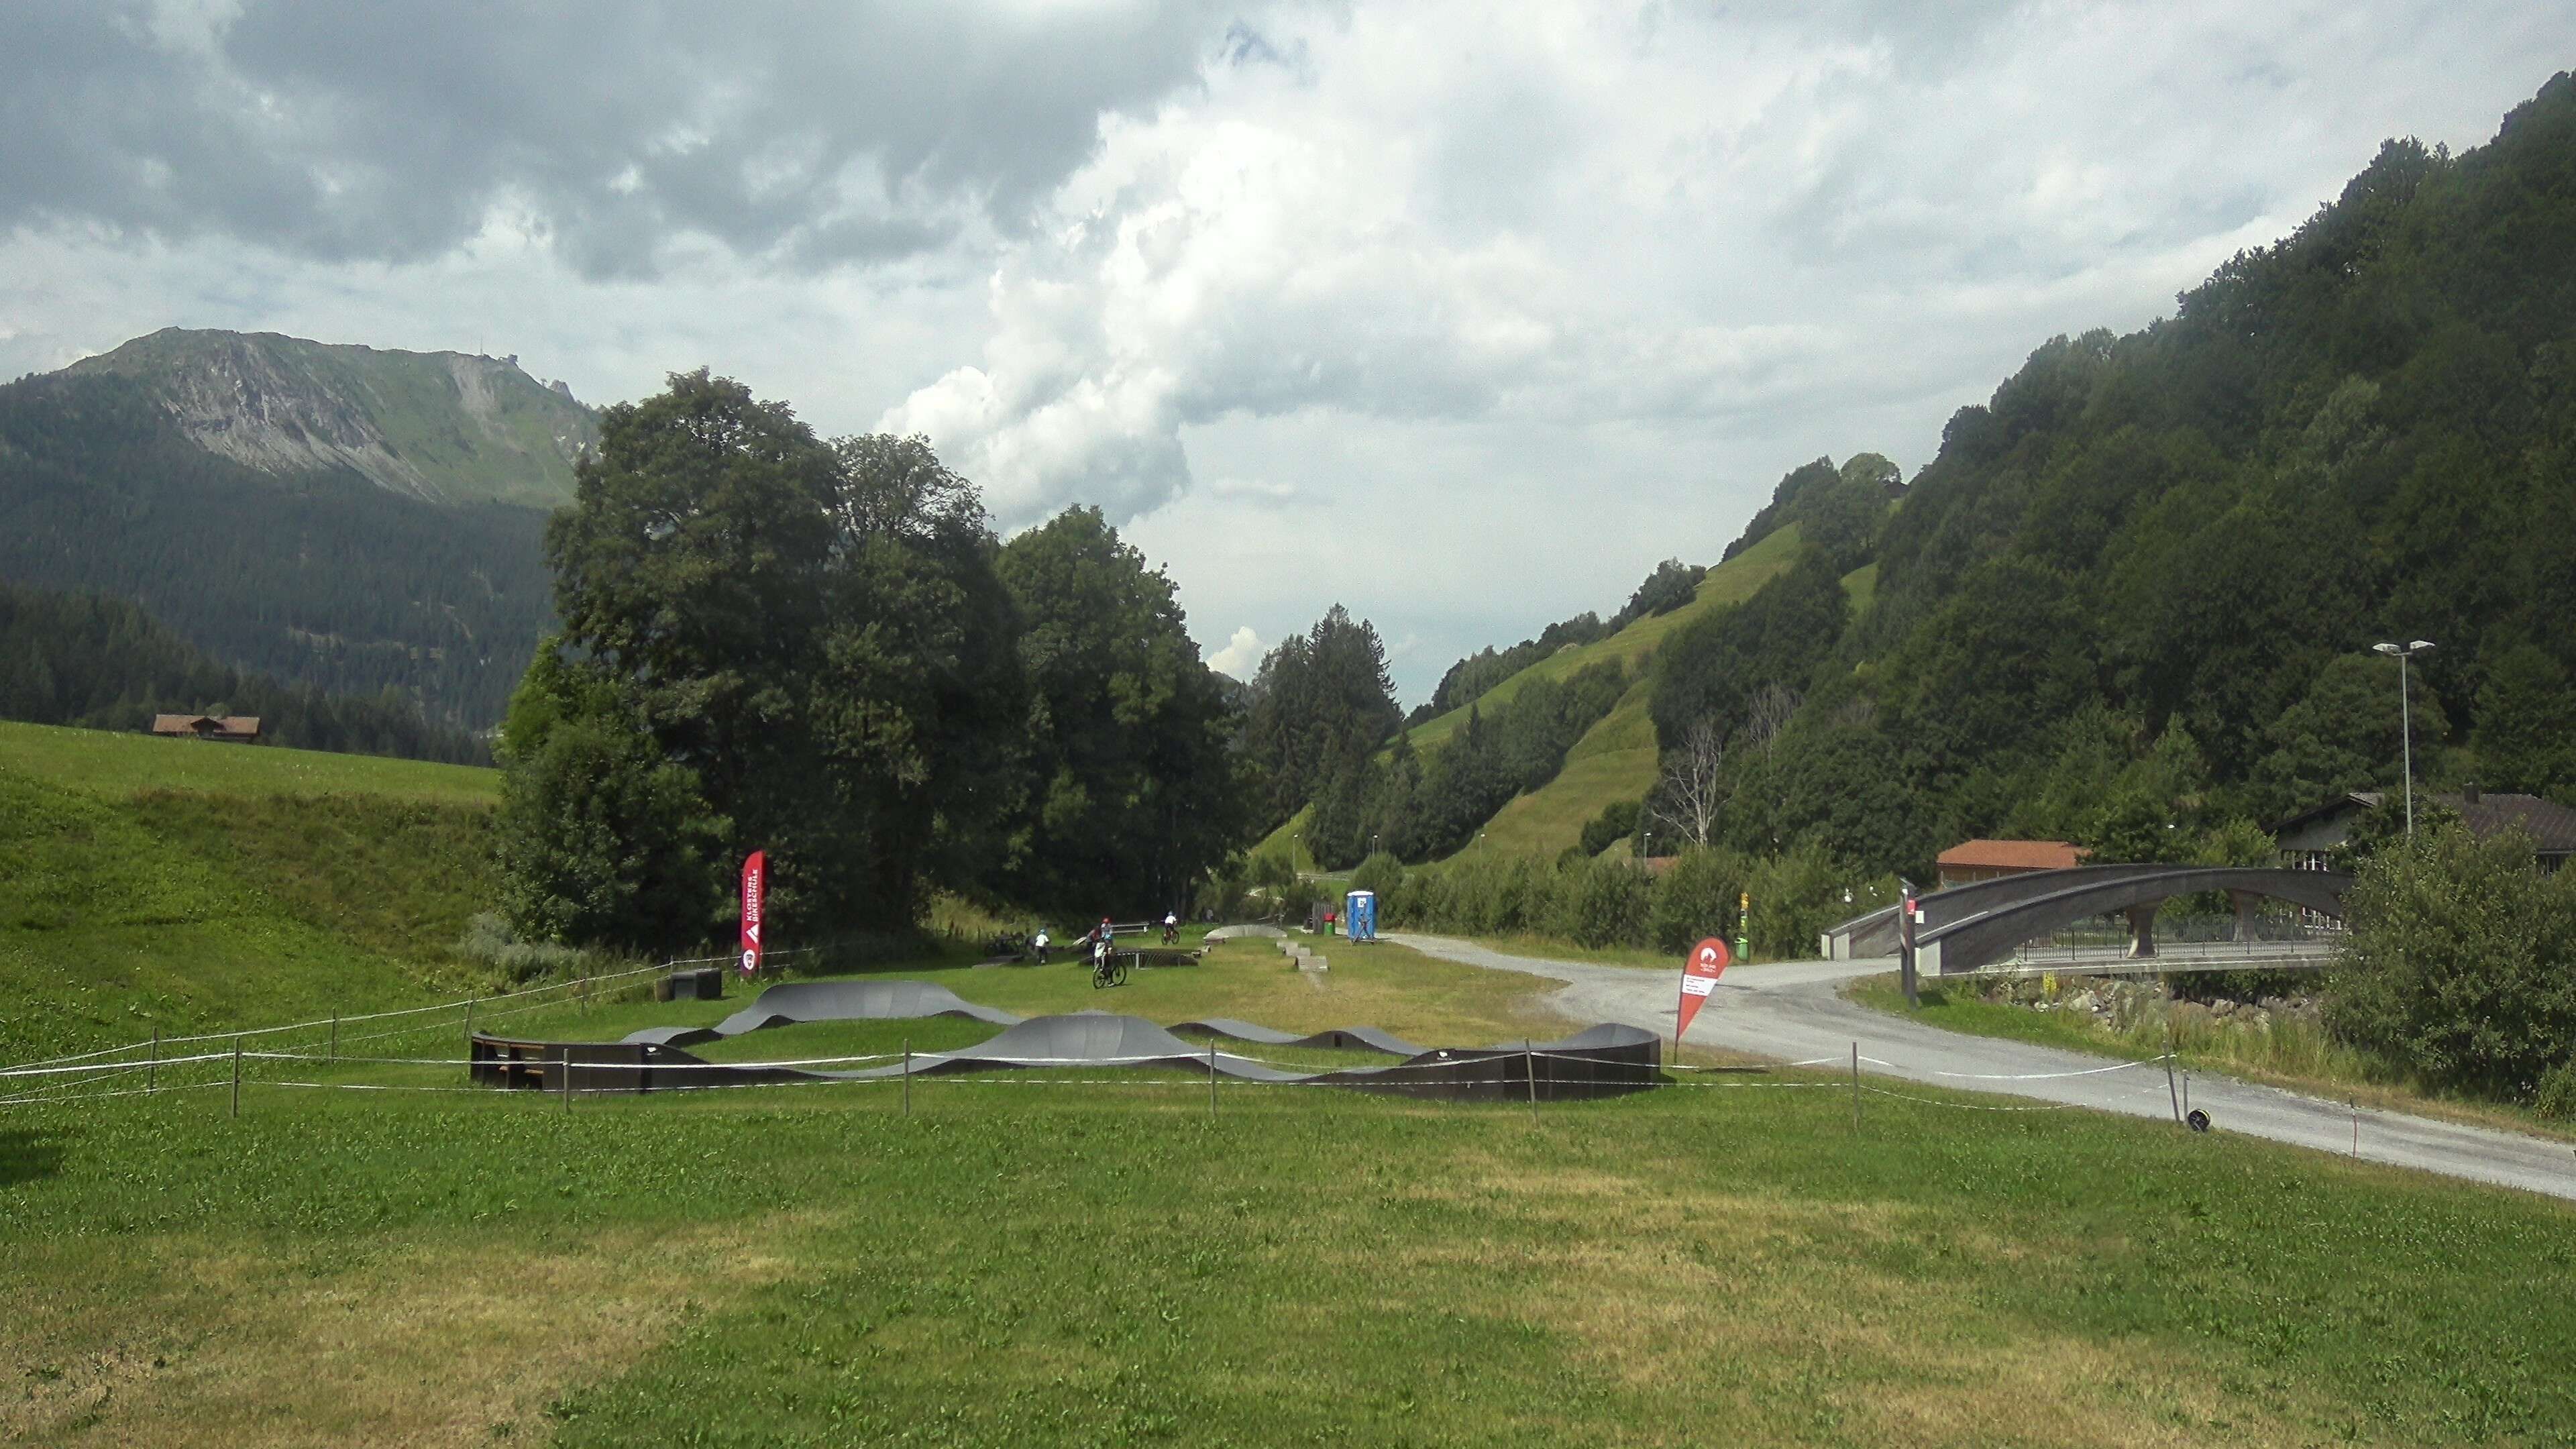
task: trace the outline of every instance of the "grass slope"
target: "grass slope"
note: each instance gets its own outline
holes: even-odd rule
[[[1655,783],[1660,760],[1650,712],[1650,682],[1641,678],[1615,708],[1570,748],[1564,768],[1547,785],[1509,801],[1487,826],[1484,849],[1550,857],[1580,843],[1582,826],[1616,800],[1641,798]],[[1798,545],[1795,524],[1784,527],[1710,572],[1693,604],[1659,619],[1642,621],[1592,648],[1634,650],[1630,636],[1656,625],[1644,652],[1621,652],[1634,666],[1675,629],[1715,607],[1740,602],[1791,565]],[[1845,577],[1843,584],[1856,609],[1865,608],[1876,586],[1874,563]]]
[[[1932,1090],[1868,1098],[1858,1131],[1839,1083],[1796,1077],[1525,1112],[1227,1085],[1212,1119],[1204,1081],[939,1081],[876,1085],[560,1102],[521,1094],[347,1094],[254,1087],[236,1121],[215,1091],[0,1116],[0,1205],[12,1227],[0,1328],[0,1437],[63,1445],[369,1442],[1134,1444],[1673,1444],[1728,1438],[1780,1444],[2548,1443],[2576,1431],[2576,1315],[2531,1286],[2576,1270],[2576,1216],[2566,1205],[2243,1140],[2082,1113],[1991,1113]],[[1337,962],[1325,989],[1244,946],[1203,968],[1142,974],[1109,1003],[1166,1018],[1186,1000],[1285,1025],[1371,1012],[1464,1010],[1502,1027],[1517,1008],[1485,978],[1389,948]],[[1092,1004],[1072,971],[961,972],[980,999]],[[915,1022],[913,1039],[983,1032]]]
[[[1488,826],[1486,848],[1553,855],[1578,842],[1582,824],[1613,800],[1638,796],[1653,782],[1656,758],[1645,682],[1641,679],[1613,710],[1569,750],[1566,771],[1540,791],[1509,801]],[[1562,650],[1519,671],[1470,703],[1488,712],[1504,704],[1535,679],[1563,680],[1591,665],[1615,658],[1633,672],[1643,671],[1656,648],[1675,631],[1712,610],[1747,599],[1767,581],[1790,568],[1798,548],[1798,528],[1793,524],[1777,530],[1753,547],[1708,571],[1692,602],[1667,614],[1637,620],[1608,638]],[[1413,726],[1407,733],[1417,751],[1432,751],[1465,723],[1470,706],[1462,706]],[[1291,850],[1311,811],[1302,809],[1252,848],[1254,854]]]
[[[1562,650],[1527,667],[1499,683],[1471,703],[1487,712],[1505,704],[1530,682],[1540,679],[1563,680],[1594,664],[1615,658],[1632,671],[1640,670],[1660,644],[1678,630],[1715,609],[1744,600],[1794,562],[1798,546],[1798,527],[1790,524],[1739,555],[1709,570],[1691,602],[1669,613],[1637,620],[1606,639]],[[1417,751],[1435,746],[1464,725],[1469,707],[1463,705],[1413,727],[1409,734]]]
[[[492,770],[0,723],[0,875],[11,887],[0,903],[0,1061],[15,1061],[144,1038],[405,1005],[464,988],[465,976],[447,949],[492,894],[485,832],[497,785]]]

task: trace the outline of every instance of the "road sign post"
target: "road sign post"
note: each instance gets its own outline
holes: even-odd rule
[[[1897,883],[1900,897],[1898,923],[1899,962],[1901,986],[1909,1009],[1919,1007],[1919,992],[1917,971],[1916,929],[1922,914],[1915,887],[1911,881],[1899,876]]]

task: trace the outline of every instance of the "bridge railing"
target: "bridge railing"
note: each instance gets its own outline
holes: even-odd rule
[[[2159,941],[2154,956],[2129,956],[2127,942],[2082,942],[2054,941],[2027,943],[2011,955],[1983,969],[1983,973],[2026,974],[2049,970],[2087,974],[2154,974],[2251,969],[2305,970],[2322,968],[2332,960],[2336,941],[2330,935],[2241,940]]]

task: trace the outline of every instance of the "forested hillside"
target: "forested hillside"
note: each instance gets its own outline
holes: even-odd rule
[[[1658,665],[1655,720],[1669,756],[1703,725],[1731,745],[1717,836],[1748,847],[1818,839],[1859,868],[1917,867],[1952,840],[1991,832],[2079,838],[2131,856],[2185,851],[2227,817],[2267,821],[2339,790],[2395,782],[2401,764],[2397,665],[2370,652],[2379,640],[2436,642],[2413,673],[2419,772],[2565,796],[2576,787],[2569,668],[2576,665],[2576,538],[2566,524],[2576,493],[2576,83],[2563,75],[2508,119],[2495,143],[2457,157],[2397,141],[2290,239],[2237,257],[2144,332],[2051,340],[1983,406],[1962,409],[1874,543],[1875,602],[1836,635],[1828,565],[1806,569],[1666,650]],[[1798,700],[1788,724],[1753,750],[1756,701],[1775,688]]]
[[[2392,141],[2342,195],[2279,245],[2238,255],[2147,330],[2050,340],[1983,405],[1960,410],[1912,484],[1874,453],[1794,468],[1728,551],[1729,565],[1781,551],[1756,591],[1616,636],[1654,639],[1627,700],[1592,729],[1615,732],[1631,707],[1650,710],[1661,778],[1633,807],[1609,800],[1582,845],[1651,830],[1658,854],[1702,842],[1761,855],[1806,849],[1846,879],[1916,872],[1947,844],[1980,834],[2066,837],[2131,859],[2259,850],[2254,827],[2341,790],[2396,783],[2401,757],[2398,667],[2370,650],[2380,640],[2434,640],[2412,674],[2418,779],[2576,797],[2576,367],[2576,83],[2562,75],[2507,120],[2496,142],[2460,156]],[[1329,862],[1378,846],[1420,860],[1476,838],[1449,799],[1473,794],[1484,815],[1535,816],[1561,763],[1515,772],[1497,737],[1569,720],[1551,694],[1523,722],[1511,701],[1603,649],[1587,616],[1543,639],[1465,659],[1444,680],[1440,704],[1358,785],[1310,790],[1295,829]],[[1443,761],[1465,739],[1488,762]]]
[[[545,515],[534,508],[490,502],[443,505],[386,489],[349,468],[270,474],[198,445],[140,379],[113,373],[44,375],[0,387],[0,579],[49,590],[90,591],[132,599],[220,663],[339,695],[377,695],[390,686],[408,691],[437,725],[471,730],[495,723],[550,613],[539,546]]]
[[[372,698],[337,696],[220,666],[126,599],[56,594],[0,583],[0,719],[116,731],[147,729],[156,713],[208,713],[258,716],[265,744],[346,753],[374,754],[457,763],[489,763],[488,751],[471,735],[426,724],[415,702],[396,689]]]

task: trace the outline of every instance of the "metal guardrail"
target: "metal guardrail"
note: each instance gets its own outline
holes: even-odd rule
[[[2126,945],[2088,945],[2043,943],[2024,946],[2006,958],[1971,975],[2025,975],[2045,973],[2092,975],[2126,974],[2149,975],[2207,971],[2320,969],[2331,963],[2335,942],[2330,936],[2295,939],[2199,942],[2160,942],[2156,954],[2142,957],[2130,956]]]

